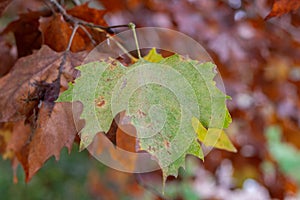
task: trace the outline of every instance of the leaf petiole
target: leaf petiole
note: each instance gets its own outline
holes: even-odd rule
[[[135,27],[137,26],[133,23],[131,21],[128,25],[130,29],[131,28],[132,29],[134,38],[136,45],[138,56],[139,59],[143,59],[142,58],[140,51],[139,45],[136,32]]]

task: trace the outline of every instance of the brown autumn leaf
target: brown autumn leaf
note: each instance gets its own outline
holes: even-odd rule
[[[136,166],[136,163],[138,156],[136,153],[136,137],[134,137],[130,135],[120,128],[118,128],[116,134],[116,148],[114,147],[109,149],[110,154],[111,158],[119,162],[119,163],[124,169],[129,170],[134,170]],[[131,129],[134,129],[134,134],[136,134],[136,131],[132,125]]]
[[[72,16],[91,23],[98,25],[104,26],[108,26],[108,25],[104,19],[104,15],[106,14],[106,11],[102,10],[95,9],[88,6],[88,2],[84,4],[80,5],[68,10],[67,11],[68,14],[72,15]],[[97,31],[98,30],[91,29],[87,27],[86,28],[94,39],[96,41],[99,43],[105,40],[106,38],[106,33]],[[82,29],[80,29],[77,31],[81,34],[80,35],[84,36],[86,43],[90,43],[91,42]]]
[[[16,124],[10,141],[7,147],[14,151],[19,161],[23,166],[26,176],[27,183],[33,176],[53,154],[57,160],[59,160],[60,152],[63,147],[67,147],[70,153],[76,135],[78,132],[74,123],[79,123],[79,115],[73,115],[73,109],[82,109],[81,104],[77,102],[76,104],[66,103],[56,103],[51,113],[51,117],[49,114],[49,108],[46,103],[42,103],[36,123],[38,125],[33,129],[21,122],[21,123]]]
[[[126,137],[126,133],[119,133],[123,131],[119,127],[116,133],[115,132],[117,139],[117,145],[113,144],[110,139],[104,133],[100,133],[96,134],[93,140],[93,141],[87,148],[92,155],[99,160],[103,160],[105,164],[106,163],[111,162],[112,166],[126,171],[130,171],[134,170],[136,166],[137,156],[134,152],[133,148],[135,148],[135,140],[133,144],[132,140],[136,138],[130,137],[132,138]],[[118,146],[118,141],[122,146],[122,147]],[[132,141],[127,141],[125,140],[129,138]],[[113,133],[110,134],[114,135]]]
[[[126,151],[135,153],[136,151],[136,130],[134,127],[134,126],[127,125],[125,129],[119,127],[117,130],[116,135],[116,145],[120,148]],[[129,135],[132,134],[134,135]]]
[[[23,57],[32,54],[33,50],[41,48],[42,42],[41,32],[39,30],[39,18],[42,17],[46,17],[51,15],[51,11],[47,10],[43,10],[45,11],[33,11],[26,13],[24,13],[19,15],[19,19],[12,22],[5,28],[1,34],[6,34],[10,32],[13,32],[15,37],[18,53],[18,57]]]
[[[54,155],[58,159],[61,148],[65,146],[70,149],[73,143],[77,132],[72,111],[72,106],[68,104],[53,104],[60,90],[61,84],[65,83],[65,88],[67,82],[74,80],[76,73],[74,67],[80,65],[85,53],[79,53],[75,54],[70,52],[60,53],[54,52],[48,46],[43,46],[40,50],[29,56],[19,59],[10,72],[0,80],[1,111],[0,115],[1,121],[12,121],[21,120],[21,124],[17,122],[14,128],[12,138],[7,146],[13,151],[25,170],[26,178],[28,182],[32,177],[41,167],[47,159]],[[60,82],[57,83],[58,69],[64,59],[65,61]],[[31,124],[24,126],[24,119]]]
[[[42,43],[47,45],[54,50],[58,52],[64,51],[66,50],[72,33],[73,27],[68,23],[64,20],[63,16],[59,14],[55,14],[55,15],[48,17],[44,17],[40,18],[39,23],[40,23],[39,30],[40,30],[42,34],[43,41]],[[77,32],[76,32],[72,42],[71,49],[72,52],[77,52],[92,48],[90,44],[85,42],[84,38]]]
[[[11,0],[0,0],[0,17],[8,5],[13,1]]]
[[[265,17],[265,20],[267,20],[273,17],[278,17],[284,14],[289,13],[289,12],[298,10],[300,7],[300,1],[298,0],[275,0],[274,4],[273,4],[271,12]]]
[[[29,144],[31,135],[32,135],[31,130],[31,128],[28,124],[26,125],[25,126],[24,121],[17,121],[19,122],[15,122],[12,130],[11,137],[7,145],[7,149],[12,150],[14,153],[19,163],[21,163],[24,169],[27,168],[28,168],[27,160],[28,150],[28,146],[25,145],[28,144]]]
[[[102,133],[98,133],[94,138],[92,143],[88,147],[89,152],[93,155],[100,160],[103,159],[108,162],[106,158],[112,159],[114,163],[113,166],[116,166],[123,170],[130,171],[135,169],[138,156],[137,157],[136,144],[136,130],[133,125],[125,124],[127,125],[122,125],[118,122],[124,117],[124,111],[114,119],[112,124],[107,134]]]
[[[55,84],[52,82],[56,81],[58,74],[58,69],[65,55],[65,62],[61,78],[61,84],[66,85],[67,82],[73,81],[76,76],[76,70],[73,68],[80,65],[84,57],[84,53],[79,53],[75,54],[70,52],[60,53],[55,52],[46,46],[44,46],[32,55],[19,59],[8,74],[0,79],[0,122],[13,121],[17,121],[27,119],[36,115],[38,110],[38,105],[42,100],[50,104],[55,101],[60,89],[60,85]]]
[[[42,37],[43,43],[49,46],[54,50],[59,52],[66,50],[73,30],[73,28],[71,24],[65,21],[65,20],[61,14],[55,14],[48,17],[41,17],[39,21],[40,24],[39,29],[42,33]],[[102,10],[98,10],[93,8],[89,8],[87,3],[73,8],[66,12],[74,17],[94,24],[103,26],[107,26],[107,24],[103,18],[106,12]],[[77,52],[85,50],[89,50],[93,48],[93,44],[91,40],[88,36],[86,32],[80,27],[76,32],[72,42],[71,49],[72,52]],[[100,42],[106,39],[106,34],[86,27],[89,32],[95,41]]]
[[[84,4],[80,5],[68,10],[67,9],[67,13],[75,17],[83,20],[89,22],[99,25],[106,26],[108,25],[104,19],[104,15],[106,14],[106,11],[104,10],[99,10],[94,8],[90,8],[87,3]]]

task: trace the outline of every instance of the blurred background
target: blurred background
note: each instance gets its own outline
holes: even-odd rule
[[[263,20],[271,10],[274,1],[268,0],[170,0],[166,1],[152,0],[93,0],[89,6],[108,10],[105,19],[110,26],[133,22],[139,27],[164,27],[179,31],[188,35],[200,43],[209,53],[217,65],[224,82],[227,94],[233,98],[227,102],[233,121],[227,132],[237,149],[239,153],[231,153],[215,149],[210,152],[203,162],[193,157],[187,157],[187,170],[180,170],[180,176],[176,179],[169,177],[167,184],[164,198],[171,199],[300,199],[300,86],[300,14],[299,10],[281,16]],[[24,174],[20,166],[17,171],[18,183],[13,185],[13,176],[10,161],[6,160],[0,160],[0,189],[1,199],[158,199],[162,199],[161,192],[152,187],[149,181],[149,176],[129,174],[116,171],[103,165],[88,155],[86,151],[78,152],[78,146],[74,146],[72,154],[68,155],[67,151],[63,150],[60,161],[49,160],[46,164],[28,184],[24,184]],[[0,21],[1,31],[11,21],[17,18],[16,13],[25,12],[29,9],[36,10],[43,6],[42,1],[27,1],[15,0],[7,9]],[[16,52],[14,44],[8,47],[8,52]],[[12,54],[11,63],[16,58]],[[71,1],[66,5],[73,6]]]

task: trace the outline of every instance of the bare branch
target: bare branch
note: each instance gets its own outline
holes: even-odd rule
[[[110,35],[115,33],[111,30],[114,28],[129,27],[133,24],[127,25],[105,26],[97,25],[93,23],[85,21],[68,14],[64,8],[63,7],[63,6],[58,3],[57,0],[48,0],[60,14],[62,14],[65,20],[73,24],[74,27],[67,50],[68,52],[71,45],[72,41],[76,31],[79,25],[83,30],[84,30],[86,34],[91,40],[94,45],[96,44],[93,38],[89,32],[84,27],[88,27],[97,31],[100,32],[106,33],[106,36],[114,41],[121,50],[130,58],[135,62],[137,61],[137,58],[136,58],[129,53],[128,52],[121,44]]]
[[[101,29],[102,32],[111,33],[113,33],[111,29],[111,27],[107,26],[96,25],[96,24],[88,22],[85,21],[72,16],[68,14],[64,8],[56,1],[58,0],[48,0],[58,11],[58,12],[62,14],[66,21],[67,21],[74,24],[82,25],[88,27]]]
[[[68,45],[66,51],[69,51],[71,47],[75,34],[79,26],[78,24],[74,24],[74,29],[73,27],[72,33],[70,37]]]
[[[79,25],[79,26],[85,33],[91,41],[93,45],[96,45],[97,43],[94,39],[90,33],[90,32],[87,31],[89,30],[85,29],[87,28],[82,25]]]

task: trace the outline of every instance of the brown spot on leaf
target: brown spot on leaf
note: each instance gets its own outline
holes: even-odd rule
[[[164,140],[164,144],[166,148],[170,148],[170,142],[166,140]]]
[[[108,69],[111,71],[114,71],[116,69],[117,65],[117,64],[116,60],[113,60],[110,64]]]
[[[103,96],[99,96],[95,101],[95,102],[98,108],[99,107],[100,108],[105,106],[106,102]]]
[[[140,117],[141,118],[146,116],[146,113],[139,109],[137,112],[139,118]]]

